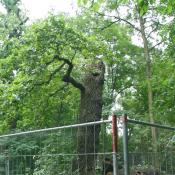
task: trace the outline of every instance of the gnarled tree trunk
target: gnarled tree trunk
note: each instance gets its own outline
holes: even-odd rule
[[[104,80],[104,75],[105,69],[104,65],[101,61],[100,63],[91,66],[95,67],[93,71],[86,74],[83,85],[85,90],[81,90],[80,115],[79,118],[79,123],[98,121],[101,119],[102,113],[102,95]],[[77,137],[77,153],[78,155],[77,160],[74,161],[73,168],[74,170],[78,170],[77,174],[78,173],[81,175],[95,175],[95,168],[96,154],[98,151],[99,145],[99,141],[100,125],[91,125],[93,126],[80,127],[78,128]]]
[[[64,82],[71,83],[74,87],[79,89],[81,93],[80,112],[79,119],[79,123],[98,121],[101,119],[102,113],[102,95],[104,80],[105,66],[102,61],[92,64],[87,67],[89,67],[85,73],[84,82],[82,83],[77,82],[71,75],[72,69],[73,71],[73,66],[72,62],[67,59],[60,57],[58,56],[60,55],[55,55],[55,59],[56,58],[68,65],[68,68],[66,73],[63,77],[62,79]],[[98,152],[99,142],[100,125],[95,125],[97,126],[93,126],[79,127],[77,133],[77,152],[78,156],[77,159],[73,159],[72,171],[75,172],[80,175],[95,175],[95,165],[96,153]]]

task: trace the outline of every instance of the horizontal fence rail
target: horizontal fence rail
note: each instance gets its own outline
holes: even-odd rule
[[[96,125],[106,123],[111,123],[112,120],[101,120],[103,121],[98,121],[85,123],[70,125],[61,126],[52,128],[48,128],[36,130],[29,131],[16,133],[11,134],[1,135],[0,138],[8,137],[17,136],[29,134],[36,133],[51,131],[63,129],[72,128],[87,126]]]
[[[105,120],[83,123],[36,130],[2,135],[0,137],[0,175],[106,175],[107,171],[112,172],[113,170],[113,175],[136,175],[138,171],[143,174],[152,175],[158,173],[155,175],[175,175],[175,147],[173,139],[175,128],[163,125],[129,119],[126,116],[122,118],[122,123],[114,114],[111,120]],[[151,131],[152,126],[153,127],[157,128],[158,138],[157,146],[158,150],[155,152],[152,144]]]
[[[105,174],[105,159],[107,158],[111,161],[110,166],[113,167],[112,162],[113,156],[114,154],[112,148],[112,120],[101,120],[92,122],[76,124],[36,130],[3,135],[0,136],[0,175],[68,175],[87,175],[91,174],[94,175],[98,175]]]
[[[123,138],[123,150],[124,154],[123,158],[124,166],[124,175],[146,174],[151,175],[175,175],[175,141],[172,140],[175,136],[175,127],[141,121],[130,119],[125,114],[122,118]],[[156,136],[157,140],[153,140],[152,133],[153,132],[152,128],[155,128]]]
[[[140,121],[131,119],[127,119],[127,122],[135,124],[143,125],[153,127],[165,129],[175,131],[175,127],[166,126],[166,125],[152,123]]]

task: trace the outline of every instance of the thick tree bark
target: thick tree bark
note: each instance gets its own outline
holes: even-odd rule
[[[104,65],[101,61],[100,63],[91,65],[91,66],[95,67],[93,72],[90,72],[85,75],[84,84],[83,83],[84,88],[81,92],[80,115],[79,118],[79,123],[98,121],[101,119],[102,113],[102,95],[104,80],[104,75],[105,69]],[[84,175],[96,175],[95,170],[96,154],[98,151],[99,145],[99,141],[100,125],[95,125],[97,126],[92,126],[82,127],[78,128],[77,137],[77,151],[78,157],[76,161],[74,161],[73,169],[77,171],[78,170],[77,174]]]
[[[91,122],[100,120],[102,115],[102,99],[104,80],[105,66],[102,61],[97,63],[98,64],[92,64],[88,66],[89,68],[86,73],[84,78],[84,82],[80,83],[74,79],[71,75],[71,73],[73,69],[73,64],[67,59],[60,57],[57,55],[55,55],[55,58],[63,62],[68,65],[68,68],[65,74],[62,79],[63,81],[67,83],[71,83],[75,88],[79,89],[81,93],[80,112],[79,119],[79,123]],[[72,171],[80,175],[95,175],[96,152],[97,153],[98,151],[99,143],[100,125],[91,125],[93,126],[80,127],[78,128],[77,133],[77,156],[78,157],[73,160]]]

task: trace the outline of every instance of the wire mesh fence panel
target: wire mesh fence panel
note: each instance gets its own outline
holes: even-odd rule
[[[175,173],[175,152],[161,152],[155,153],[151,152],[145,152],[143,153],[129,153],[129,160],[130,166],[132,170],[141,171],[156,171],[160,173],[158,174],[174,175]]]
[[[150,126],[143,122],[136,121],[136,124],[132,119],[131,122],[128,118],[127,127],[127,138],[128,156],[129,172],[130,174],[143,173],[150,175],[156,174],[159,175],[175,175],[175,142],[174,138],[175,134],[175,128],[169,127],[170,128],[166,127],[165,128],[161,125]]]
[[[119,122],[118,135],[119,133],[118,144],[119,151],[116,162],[112,161],[116,155],[112,149],[114,145],[114,137],[112,137],[113,128],[110,120],[102,121],[87,123],[65,126],[40,130],[31,131],[19,133],[0,136],[0,175],[107,175],[106,170],[112,171],[116,165],[118,169],[117,173],[113,171],[113,175],[136,175],[137,172],[147,175],[152,175],[157,173],[157,175],[175,175],[175,137],[174,128],[169,130],[166,128],[160,128],[156,127],[156,141],[152,139],[152,127],[131,122],[127,122],[128,126],[123,127]],[[128,165],[128,172],[127,169],[126,162]],[[123,154],[127,152],[127,148],[129,153]]]
[[[84,175],[101,175],[103,168],[103,162],[106,157],[112,160],[112,152],[111,121],[107,120],[107,121],[94,122],[85,124],[80,124],[47,129],[6,135],[0,137],[0,175]]]

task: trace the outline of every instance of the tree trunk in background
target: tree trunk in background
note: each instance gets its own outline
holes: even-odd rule
[[[102,113],[102,95],[104,80],[104,76],[105,68],[104,64],[101,62],[93,66],[95,71],[88,73],[85,76],[83,87],[84,85],[84,91],[81,91],[81,95],[80,112],[79,123],[98,121],[101,119]],[[99,145],[99,141],[100,125],[95,125],[97,126],[92,125],[92,126],[83,127],[79,127],[78,130],[77,139],[77,150],[78,158],[75,163],[74,161],[73,169],[78,169],[78,170],[77,174],[84,175],[96,175],[95,170],[96,154],[98,151]]]
[[[144,46],[144,56],[146,63],[146,78],[148,94],[148,112],[149,118],[151,123],[154,123],[155,119],[154,121],[153,110],[153,96],[151,80],[152,75],[151,68],[151,60],[149,52],[148,43],[148,41],[146,37],[144,24],[144,20],[142,16],[139,16],[139,20],[140,24],[142,38]],[[152,135],[153,147],[155,152],[157,152],[157,141],[156,128],[154,127],[151,128]]]

